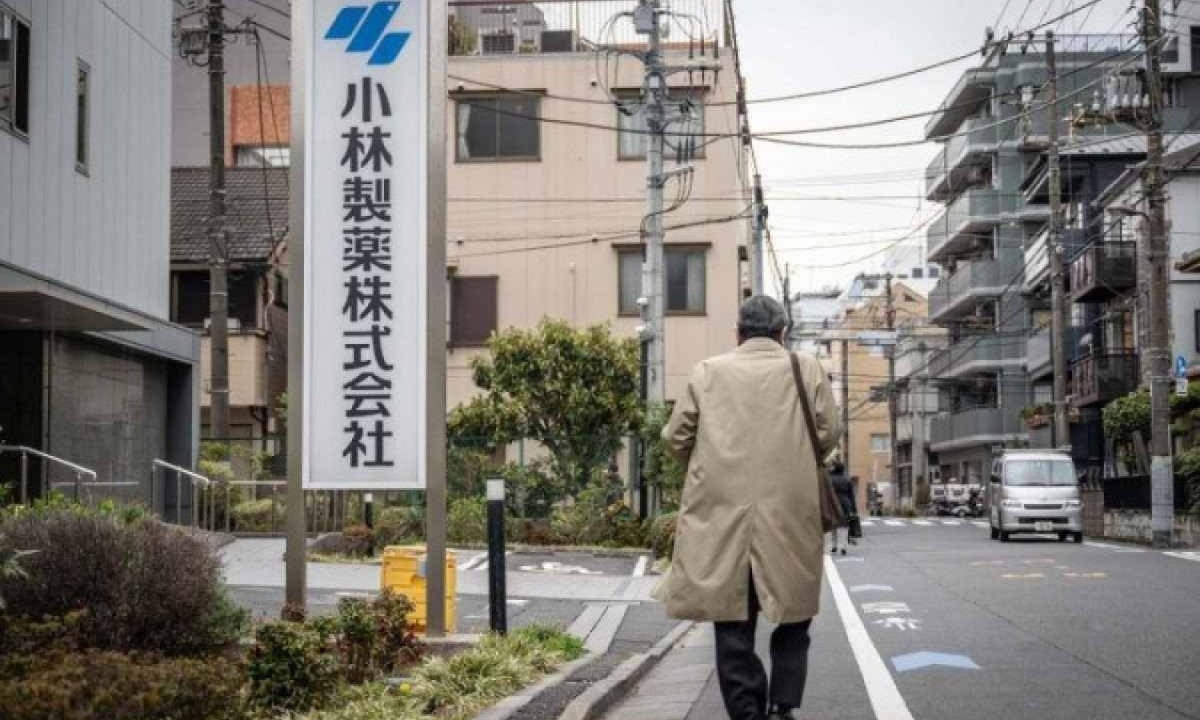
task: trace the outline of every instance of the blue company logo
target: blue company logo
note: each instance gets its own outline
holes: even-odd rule
[[[352,53],[372,52],[368,65],[388,65],[396,61],[412,34],[406,31],[385,33],[388,25],[400,6],[400,1],[386,2],[377,2],[370,6],[345,6],[339,12],[324,36],[328,40],[350,40],[345,52]]]

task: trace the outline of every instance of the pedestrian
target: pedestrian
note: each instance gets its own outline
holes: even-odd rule
[[[840,551],[841,555],[846,555],[848,545],[857,544],[850,532],[850,525],[852,520],[857,514],[854,485],[851,479],[847,474],[844,466],[838,459],[831,463],[830,474],[832,486],[842,511],[841,522],[829,532],[832,537],[831,552],[836,555]],[[839,534],[843,537],[843,541],[839,545]]]
[[[703,361],[693,370],[687,389],[677,400],[663,438],[671,452],[688,468],[680,507],[672,566],[656,592],[671,617],[715,623],[717,677],[730,720],[783,720],[801,705],[806,681],[810,623],[818,611],[822,580],[824,543],[819,496],[819,462],[828,455],[838,437],[838,420],[830,386],[821,365],[811,356],[790,354],[782,344],[787,321],[781,303],[766,296],[753,296],[739,310],[737,350]],[[760,612],[776,627],[770,640],[771,674],[769,680],[755,649],[756,623]],[[801,400],[800,386],[804,388],[808,409]]]

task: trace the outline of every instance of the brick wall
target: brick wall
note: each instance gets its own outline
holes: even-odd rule
[[[261,86],[261,117],[260,112],[260,87],[256,85],[240,85],[231,87],[228,102],[229,127],[226,138],[226,165],[234,165],[234,148],[240,145],[264,145],[287,146],[290,141],[290,87],[286,85]]]

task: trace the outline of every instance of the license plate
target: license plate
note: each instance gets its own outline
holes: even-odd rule
[[[1040,532],[1051,532],[1053,529],[1053,523],[1049,522],[1035,522],[1035,531]]]

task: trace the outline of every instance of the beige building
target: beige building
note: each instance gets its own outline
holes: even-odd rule
[[[863,346],[851,341],[830,343],[828,355],[821,358],[833,378],[834,391],[839,403],[846,397],[849,410],[849,452],[848,472],[852,478],[857,478],[856,489],[860,511],[866,508],[868,486],[875,483],[885,495],[885,504],[894,505],[895,492],[891,485],[891,438],[886,391],[889,375],[888,360],[883,348]],[[885,297],[881,294],[868,296],[846,309],[840,318],[831,322],[831,334],[883,329],[887,326]],[[926,297],[902,281],[893,281],[893,288],[897,327],[924,323],[927,307]],[[848,378],[842,375],[843,346],[848,360]]]
[[[632,336],[639,325],[637,299],[641,294],[641,249],[638,232],[645,210],[646,165],[644,135],[611,129],[644,129],[637,102],[641,65],[627,60],[604,81],[597,78],[596,55],[589,52],[459,55],[451,58],[447,156],[449,195],[448,230],[449,317],[448,406],[453,407],[473,395],[470,362],[494,329],[535,326],[543,317],[563,318],[577,325],[609,323],[622,335]],[[737,309],[741,296],[749,219],[743,217],[748,204],[741,144],[733,138],[698,138],[689,201],[666,218],[666,226],[693,225],[668,231],[666,243],[666,374],[668,399],[682,391],[692,366],[703,358],[734,348]],[[697,134],[737,133],[734,73],[722,48],[723,73],[695,73],[690,86],[677,88],[675,112],[688,111]],[[623,103],[624,112],[607,99],[605,83]],[[665,188],[668,202],[677,195],[674,181]],[[687,61],[685,52],[671,56],[673,61]],[[687,86],[685,73],[673,84]]]

